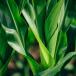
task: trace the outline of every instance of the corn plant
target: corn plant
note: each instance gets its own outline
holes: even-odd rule
[[[67,46],[68,48],[68,44],[67,31],[68,31],[71,24],[76,24],[75,16],[71,17],[69,15],[72,10],[69,10],[70,2],[71,4],[72,0],[4,0],[6,1],[0,0],[0,35],[0,75],[3,76],[4,70],[7,66],[10,60],[12,53],[15,51],[21,54],[25,57],[28,62],[33,73],[33,75],[40,76],[54,76],[59,72],[66,62],[74,56],[76,55],[76,52],[71,52],[65,53],[68,51]],[[28,43],[31,44],[31,42],[34,42],[35,38],[39,46],[40,50],[39,49],[40,55],[40,63],[39,63],[32,57],[30,55],[28,51],[28,46],[30,45],[27,45]],[[28,37],[29,30],[28,29],[32,30],[31,31],[31,34],[35,35],[31,38],[31,36]],[[7,59],[5,56],[5,55],[7,55]],[[10,49],[12,50],[10,52],[9,48]],[[9,51],[9,55],[7,52]],[[32,39],[31,41],[29,40]],[[74,10],[73,12],[75,12]],[[7,49],[8,47],[9,49]],[[6,60],[4,59],[6,58]]]

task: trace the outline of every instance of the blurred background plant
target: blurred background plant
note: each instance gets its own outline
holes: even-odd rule
[[[0,0],[0,76],[32,76],[36,75],[37,76],[76,76],[76,0],[4,0],[6,1]]]

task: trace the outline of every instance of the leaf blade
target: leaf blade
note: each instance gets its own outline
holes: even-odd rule
[[[44,65],[42,66],[48,67],[51,63],[50,59],[52,59],[50,54],[49,53],[49,52],[42,42],[40,38],[35,24],[31,19],[29,15],[27,14],[26,10],[22,10],[22,13],[24,17],[28,23],[31,29],[37,40],[39,44],[41,50],[40,51],[41,55],[43,55],[43,59],[42,59],[45,63],[42,64]],[[45,51],[44,52],[44,50],[45,50]],[[45,57],[46,56],[48,57]],[[45,65],[46,63],[46,66]]]

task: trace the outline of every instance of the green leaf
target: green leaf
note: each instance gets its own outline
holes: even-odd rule
[[[17,32],[16,31],[16,30],[8,28],[3,25],[2,26],[5,31],[7,35],[8,40],[8,44],[15,50],[21,54],[25,56],[26,56],[25,50],[22,43],[20,38]]]
[[[74,19],[71,19],[71,24],[76,26],[76,18],[72,18]]]
[[[34,44],[36,40],[35,41],[35,37],[33,33],[29,27],[28,29],[28,38],[26,38],[30,41],[28,42],[33,45]]]
[[[3,29],[2,28],[1,26],[0,28],[0,45],[1,43],[0,48],[0,56],[3,56],[4,52],[5,53],[7,46],[7,40],[6,35]]]
[[[46,20],[45,25],[45,33],[47,45],[48,48],[51,53],[51,56],[54,57],[55,51],[57,40],[59,30],[63,20],[64,16],[64,0],[59,0],[55,5],[51,11],[49,15]],[[62,13],[63,12],[63,14],[59,14]],[[62,16],[62,17],[61,18],[61,16]]]
[[[22,10],[27,2],[27,0],[22,0],[18,1],[20,2],[19,6],[20,12],[20,14]]]
[[[1,2],[0,5],[0,23],[6,25],[8,27],[15,28],[14,25],[10,12],[6,3],[5,2]],[[4,5],[5,3],[5,7]]]
[[[66,32],[69,28],[71,23],[71,18],[68,17],[68,15],[66,15],[64,26],[63,25],[62,30]]]
[[[66,32],[63,32],[62,29],[59,33],[57,42],[56,51],[56,60],[57,62],[60,58],[64,57],[65,52],[67,48],[67,37]]]
[[[3,65],[5,57],[5,55],[7,47],[7,41],[5,33],[1,26],[0,27],[0,70]]]
[[[68,16],[71,18],[76,18],[76,1],[75,0],[73,1],[74,0],[69,0],[68,9]]]
[[[29,15],[32,19],[34,22],[36,19],[36,15],[33,7],[28,1],[25,6],[25,8]]]
[[[10,60],[14,53],[14,51],[12,51],[12,52],[7,60],[3,66],[0,70],[0,75],[3,76],[7,73],[4,72],[6,72],[8,64],[9,64]]]
[[[9,15],[10,17],[10,15],[8,11],[7,6],[5,2],[6,1],[0,0],[0,75],[3,76],[3,73],[4,75],[7,68],[9,61],[10,61],[12,52],[13,52],[11,47],[8,45],[7,40],[6,33],[5,32],[1,26],[2,22],[4,24],[7,24],[10,28],[9,24],[10,25],[11,22],[12,24],[12,19],[11,21]],[[8,48],[9,48],[9,49],[8,50]],[[8,52],[8,53],[7,54],[7,52]]]
[[[19,10],[15,2],[14,2],[14,0],[9,0],[7,1],[7,4],[9,8],[10,11],[16,28],[16,30],[14,29],[7,28],[5,26],[2,27],[4,28],[7,34],[8,37],[8,43],[12,48],[21,54],[25,56],[27,60],[32,63],[29,63],[31,65],[31,67],[33,67],[34,69],[33,70],[35,71],[37,69],[37,67],[35,68],[33,64],[36,64],[36,61],[32,59],[32,58],[28,60],[27,56],[25,51],[24,45],[22,40],[22,35],[24,37],[26,35],[24,34],[26,30],[26,27],[24,26],[25,22],[23,20],[20,15],[20,17]],[[31,61],[31,59],[33,60]],[[34,61],[32,62],[32,61]],[[12,3],[13,3],[13,4]],[[16,13],[15,13],[16,12]]]
[[[8,0],[7,2],[8,8],[9,6],[9,10],[11,14],[10,16],[9,14],[10,19],[8,22],[7,19],[8,18],[4,19],[4,18],[6,14],[4,13],[3,12],[4,16],[3,18],[2,16],[3,20],[5,20],[4,22],[7,22],[5,24],[1,21],[2,26],[6,33],[7,39],[8,44],[16,51],[21,54],[25,56],[25,57],[28,61],[28,63],[29,63],[31,67],[34,67],[32,69],[34,73],[38,71],[39,66],[37,62],[32,58],[26,55],[25,48],[23,42],[26,42],[22,40],[24,39],[23,38],[25,37],[26,28],[25,27],[27,26],[24,26],[25,23],[21,16],[19,12],[19,10],[15,2],[13,1],[15,0]],[[11,27],[12,23],[9,22],[10,20],[14,19],[13,20],[13,27],[15,24],[15,28],[13,28]],[[3,75],[2,71],[4,70],[4,69],[0,71],[0,75]],[[12,18],[10,17],[12,14]],[[8,27],[6,27],[7,25]],[[35,66],[36,64],[36,68]],[[9,23],[9,26],[8,25]]]
[[[48,8],[51,2],[51,0],[47,0],[47,8]]]
[[[52,68],[48,68],[48,69],[44,71],[39,74],[41,76],[51,76],[49,75],[54,76],[61,70],[61,69],[65,62],[72,58],[74,56],[76,56],[76,52],[72,52],[68,53],[64,58],[61,58],[56,66]]]
[[[57,27],[58,17],[59,19],[59,14],[61,10],[62,5],[61,5],[63,2],[63,0],[61,0],[57,3],[56,4],[53,8],[46,20],[45,28],[45,32],[47,36],[46,37],[47,40],[50,40],[48,39],[49,37],[49,32],[50,34],[50,38]]]
[[[50,12],[54,6],[57,2],[57,0],[47,0],[46,8],[47,12],[46,10],[47,14],[48,16]]]
[[[41,66],[32,58],[29,56],[26,57],[26,58],[32,70],[33,74],[34,75],[35,75],[42,70]]]
[[[14,22],[17,33],[20,35],[21,40],[24,46],[24,36],[26,32],[27,28],[24,26],[26,25],[24,21],[20,15],[19,10],[14,0],[7,0],[7,4],[11,14],[13,21]]]
[[[35,4],[36,17],[36,23],[39,34],[40,37],[43,42],[44,42],[45,38],[45,36],[43,35],[45,35],[44,31],[45,33],[44,28],[46,15],[46,0],[42,0],[40,1],[36,0],[34,6]],[[43,29],[43,30],[42,31],[42,29]]]
[[[31,29],[33,33],[39,44],[41,51],[40,49],[41,56],[41,60],[44,67],[47,67],[52,65],[52,58],[49,52],[45,46],[42,42],[39,36],[38,31],[35,24],[26,11],[26,9],[25,11],[23,8],[22,13],[25,19],[29,25],[29,26]]]
[[[35,21],[39,34],[40,37],[43,42],[45,43],[44,40],[45,40],[44,33],[44,26],[45,22],[46,10],[46,0],[39,0],[41,1],[37,0],[32,0],[32,5],[34,9],[36,17]],[[43,30],[42,31],[42,29],[43,29]]]
[[[27,56],[27,55],[21,41],[19,36],[17,32],[13,29],[8,28],[3,25],[2,26],[3,28],[6,32],[8,40],[8,44],[16,51],[24,56],[27,60],[33,72],[33,74],[36,74],[39,70],[40,72],[40,66],[39,65],[34,59],[29,56]],[[35,67],[35,65],[36,65],[36,66]]]
[[[6,49],[8,48],[7,39],[5,32],[1,26],[0,27],[0,75],[3,76],[4,75],[7,68],[7,66],[11,58],[13,51],[12,52],[10,47],[9,49],[11,50]],[[7,52],[8,50],[8,54]]]

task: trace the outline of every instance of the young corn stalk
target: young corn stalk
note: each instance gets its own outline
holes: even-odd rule
[[[7,66],[11,56],[5,52],[9,51],[11,55],[12,54],[13,50],[21,54],[25,57],[28,62],[33,73],[33,75],[40,76],[54,76],[59,72],[66,61],[70,59],[75,55],[76,55],[76,52],[70,52],[66,54],[65,53],[68,49],[67,50],[68,44],[67,35],[67,31],[64,31],[69,29],[68,26],[70,27],[70,24],[72,24],[76,25],[76,21],[75,17],[73,20],[72,18],[68,16],[68,13],[70,13],[70,11],[68,11],[68,7],[70,4],[70,0],[35,0],[5,0],[5,2],[2,0],[0,0],[0,35],[0,75],[3,76],[3,74]],[[28,29],[31,29],[31,32],[34,36],[37,41],[38,44],[40,49],[40,58],[41,62],[39,63],[29,55],[29,52],[28,52],[26,43],[30,42],[28,41],[27,40],[28,37],[27,33],[29,33]],[[12,48],[11,51],[7,50],[7,48]],[[7,54],[7,58],[4,56]],[[5,59],[5,57],[6,58],[6,62]],[[32,36],[28,36],[30,37]],[[32,38],[28,38],[30,39]],[[11,47],[8,47],[9,46]]]

